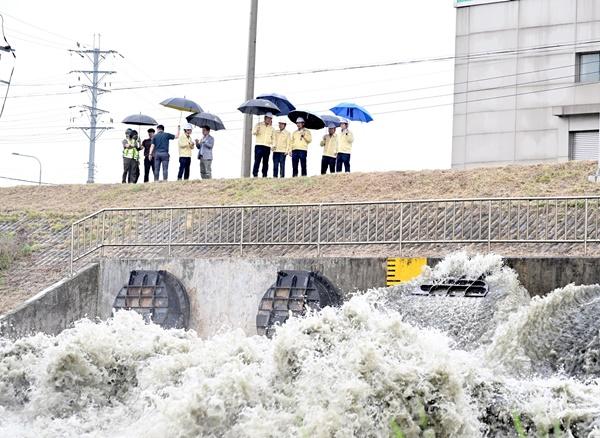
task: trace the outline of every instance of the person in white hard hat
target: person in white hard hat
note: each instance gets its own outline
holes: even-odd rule
[[[312,136],[310,131],[305,128],[305,123],[304,118],[300,117],[296,119],[297,130],[292,135],[291,141],[292,159],[292,165],[293,177],[298,177],[298,165],[300,164],[302,177],[307,175],[306,165],[308,145],[312,142]]]
[[[274,131],[273,138],[273,177],[276,178],[280,177],[285,178],[285,163],[287,155],[291,155],[290,143],[291,137],[290,133],[286,130],[287,120],[281,116],[278,121],[278,125],[279,129]]]
[[[350,172],[350,162],[353,140],[354,142],[354,136],[348,129],[349,122],[345,119],[343,119],[340,126],[341,127],[341,131],[338,137],[338,151],[336,165],[336,172],[341,172],[343,166],[345,172],[348,173]]]
[[[179,169],[177,179],[178,181],[183,179],[185,180],[189,180],[192,153],[195,147],[191,137],[192,131],[193,126],[189,123],[183,126],[184,135],[180,135],[178,142],[179,150]]]
[[[268,168],[269,158],[273,141],[273,129],[272,124],[273,114],[269,112],[265,114],[264,121],[257,124],[254,129],[253,134],[255,137],[255,153],[253,169],[253,176],[258,177],[259,168],[262,161],[262,176],[266,178],[268,173]]]
[[[336,132],[336,125],[332,123],[328,125],[328,134],[324,135],[322,140],[320,144],[323,148],[323,152],[321,166],[321,173],[322,175],[326,174],[327,170],[331,173],[335,173],[337,152],[338,146],[338,140]]]

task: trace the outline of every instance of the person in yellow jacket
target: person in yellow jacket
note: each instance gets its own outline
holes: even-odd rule
[[[272,125],[273,113],[266,113],[263,122],[257,124],[254,129],[253,134],[255,137],[255,148],[253,172],[253,177],[258,177],[259,168],[262,161],[262,176],[266,178],[268,173],[268,165],[271,148],[273,144],[273,135],[274,131]]]
[[[328,134],[324,135],[322,140],[320,143],[321,147],[323,147],[323,152],[321,164],[321,173],[322,175],[326,174],[328,168],[331,173],[335,173],[337,152],[338,150],[338,137],[336,133],[336,126],[333,124],[328,124]]]
[[[291,154],[290,144],[291,136],[289,132],[285,129],[287,124],[286,119],[280,117],[278,124],[279,130],[274,131],[273,138],[273,177],[276,178],[280,177],[285,178],[285,163],[287,155]]]
[[[184,135],[179,136],[178,142],[179,150],[179,169],[177,179],[178,181],[183,179],[185,180],[189,180],[192,153],[195,148],[194,142],[191,137],[192,131],[192,125],[188,123],[188,124],[184,126]]]
[[[307,175],[306,165],[308,145],[312,142],[312,136],[309,130],[305,129],[305,122],[303,118],[299,117],[296,121],[297,129],[292,135],[291,139],[292,165],[293,177],[298,177],[298,165],[300,164],[302,177]]]
[[[348,129],[349,121],[344,119],[341,124],[341,131],[338,137],[338,151],[336,165],[336,172],[341,172],[343,166],[346,173],[350,172],[350,160],[352,148],[354,137],[352,133]]]

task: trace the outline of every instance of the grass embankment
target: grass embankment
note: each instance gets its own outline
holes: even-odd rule
[[[0,233],[0,285],[4,284],[4,274],[15,262],[30,255],[33,251],[33,247],[21,238],[17,237],[14,233]]]
[[[414,199],[513,196],[594,195],[600,195],[600,185],[588,182],[586,177],[596,169],[593,162],[568,162],[570,163],[526,166],[513,166],[467,170],[444,170],[343,174],[279,180],[267,179],[239,179],[124,185],[120,184],[98,185],[27,186],[0,189],[0,218],[24,212],[29,215],[66,217],[85,215],[106,207],[132,207],[288,203],[350,201],[372,201]]]

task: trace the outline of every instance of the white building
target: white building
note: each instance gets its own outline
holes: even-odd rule
[[[452,162],[452,168],[465,168],[516,163],[556,162],[574,159],[594,159],[598,158],[600,115],[600,0],[455,0],[457,9],[456,36],[455,93]]]

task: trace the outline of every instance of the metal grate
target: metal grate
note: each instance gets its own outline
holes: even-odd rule
[[[488,285],[484,280],[482,275],[478,279],[469,279],[464,277],[458,278],[447,278],[440,282],[429,284],[422,284],[419,289],[413,291],[413,295],[434,296],[445,296],[454,297],[458,296],[463,297],[477,297],[481,298],[486,296],[488,292]]]

